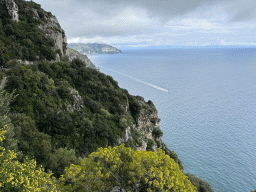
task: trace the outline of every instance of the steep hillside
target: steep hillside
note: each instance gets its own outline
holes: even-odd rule
[[[4,80],[1,85],[0,100],[0,149],[14,150],[19,161],[13,164],[26,167],[29,159],[34,159],[47,170],[51,170],[58,179],[63,174],[64,169],[72,164],[79,164],[85,158],[100,147],[104,148],[109,146],[114,147],[123,143],[132,150],[155,151],[160,148],[170,157],[172,162],[179,170],[179,176],[186,178],[182,172],[183,166],[176,153],[170,150],[162,141],[162,132],[159,126],[159,118],[155,107],[152,101],[145,101],[142,97],[130,95],[127,90],[120,88],[113,78],[87,66],[88,58],[84,56],[83,61],[77,58],[69,60],[65,34],[55,17],[49,12],[44,11],[40,6],[32,1],[16,0],[0,0],[0,64],[6,67],[6,71],[0,71],[0,80]],[[195,178],[190,175],[199,191],[210,191]],[[23,191],[12,188],[12,182],[5,186],[10,187],[10,191]],[[71,50],[70,57],[77,52]],[[2,150],[0,156],[1,160],[8,156],[2,156]],[[2,130],[3,126],[7,129],[6,134]],[[1,134],[5,134],[5,140],[3,141]],[[20,170],[12,167],[14,172]],[[12,154],[9,160],[15,158]],[[124,156],[124,162],[129,161]],[[36,163],[29,163],[31,167]],[[143,165],[148,168],[147,162]],[[1,90],[4,89],[9,95]],[[3,169],[0,164],[0,171]],[[6,181],[10,181],[9,177]]]
[[[44,11],[39,4],[37,4],[32,1],[16,0],[1,0],[0,3],[0,65],[6,65],[7,62],[13,59],[21,60],[25,63],[29,64],[31,61],[48,60],[60,60],[60,57],[67,56],[67,43],[65,33],[61,28],[56,18],[49,12]]]
[[[72,60],[76,58],[78,58],[83,61],[85,62],[86,66],[90,67],[91,68],[96,69],[96,66],[89,60],[87,56],[82,54],[75,50],[68,47],[68,55],[70,60]]]
[[[122,51],[112,46],[106,44],[90,43],[85,44],[83,43],[71,43],[73,44],[68,44],[68,48],[69,47],[75,50],[76,50],[81,53],[86,55],[89,54],[109,54],[118,53],[122,53]]]

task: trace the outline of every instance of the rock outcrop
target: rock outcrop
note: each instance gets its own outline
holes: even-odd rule
[[[56,51],[58,52],[56,60],[60,60],[60,57],[63,56],[68,56],[67,41],[66,34],[65,36],[65,31],[61,28],[59,23],[55,16],[51,16],[50,18],[46,18],[46,22],[43,22],[43,24],[40,24],[39,27],[48,37],[54,41],[54,51]]]
[[[79,95],[78,91],[74,90],[76,89],[72,89],[71,88],[70,93],[73,97],[74,100],[73,103],[68,105],[67,107],[67,111],[69,112],[82,111],[83,105],[82,97]]]
[[[125,130],[125,132],[123,136],[124,137],[118,138],[117,142],[119,146],[120,144],[128,142],[130,139],[132,141],[133,140],[131,132],[131,128],[129,125]],[[133,129],[136,127],[134,124]]]
[[[0,85],[0,89],[4,89],[5,86],[7,82],[8,81],[6,75],[1,81]]]
[[[86,66],[94,69],[97,69],[95,65],[91,62],[87,56],[82,54],[75,50],[68,47],[68,52],[69,60],[72,61],[74,59],[78,58],[85,62]]]
[[[25,12],[30,12],[34,13],[32,14],[33,19],[38,21],[36,25],[44,32],[47,38],[52,40],[54,43],[52,48],[57,54],[55,61],[60,61],[61,56],[68,56],[67,43],[67,39],[65,33],[65,32],[61,27],[58,21],[55,16],[50,13],[43,10],[40,5],[35,6],[36,3],[32,2],[30,3],[34,6],[26,6],[25,8]],[[0,3],[7,6],[8,13],[11,17],[13,22],[19,22],[19,6],[18,8],[19,3],[16,4],[14,0],[0,0]]]
[[[5,4],[9,14],[12,18],[13,21],[18,22],[19,20],[19,18],[18,9],[19,11],[18,7],[14,1],[15,0],[0,0],[0,3],[4,3]]]
[[[136,149],[142,151],[149,150],[156,151],[156,148],[162,146],[162,141],[161,134],[153,134],[158,132],[162,133],[159,126],[160,119],[159,119],[157,111],[153,103],[151,102],[145,103],[144,98],[140,96],[136,96],[137,100],[140,104],[141,108],[140,112],[136,120],[136,123],[131,126],[128,126],[125,130],[123,137],[122,137],[117,140],[118,144],[125,143],[130,141],[131,143],[133,140],[133,135],[139,135],[139,144],[136,145]]]

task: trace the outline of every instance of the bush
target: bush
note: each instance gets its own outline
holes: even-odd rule
[[[62,87],[61,85],[58,89],[57,87],[57,91],[59,95],[62,99],[69,99],[71,97],[70,90],[66,87],[62,85]]]
[[[73,149],[69,150],[66,148],[60,148],[56,150],[55,151],[52,155],[51,153],[51,155],[49,163],[49,169],[54,172],[54,176],[58,178],[64,173],[65,166],[66,167],[70,166],[70,164],[78,164],[80,163],[82,159],[76,157],[75,150]]]
[[[152,132],[152,134],[154,138],[158,138],[162,136],[163,134],[163,132],[159,129],[154,129]]]
[[[146,150],[149,151],[153,151],[153,148],[152,148],[155,144],[155,143],[152,139],[148,139],[147,142],[147,146]]]
[[[157,149],[157,152],[138,151],[134,151],[129,148],[125,148],[123,144],[114,148],[109,147],[107,148],[100,148],[83,161],[78,165],[72,165],[68,168],[65,169],[65,174],[61,177],[61,181],[68,183],[71,183],[72,191],[85,191],[85,185],[87,191],[111,191],[116,186],[120,187],[120,191],[185,191],[196,192],[196,189],[187,178],[179,169],[178,165],[160,149]]]
[[[129,101],[129,109],[131,112],[131,114],[136,122],[137,122],[138,117],[140,113],[141,107],[139,103],[134,99],[133,99]]]
[[[193,185],[197,187],[197,191],[200,192],[214,192],[211,188],[209,184],[201,179],[196,177],[197,176],[195,176],[191,174],[187,173],[184,175],[186,175]]]

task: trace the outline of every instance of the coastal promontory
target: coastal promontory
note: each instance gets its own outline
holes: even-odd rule
[[[107,54],[122,53],[122,51],[110,45],[105,44],[93,43],[86,43],[88,44],[82,43],[72,43],[67,46],[71,48],[75,50],[76,50],[82,54],[86,54],[84,55],[91,54]]]

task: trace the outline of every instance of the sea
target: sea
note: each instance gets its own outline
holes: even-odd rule
[[[128,90],[130,94],[143,96],[146,101],[151,100],[157,108],[160,120],[160,127],[163,132],[163,140],[169,148],[177,153],[185,168],[184,172],[190,173],[209,183],[215,192],[249,192],[256,189],[256,48],[234,47],[202,48],[204,47],[190,48],[183,47],[179,48],[149,49],[126,49],[120,54],[88,55],[89,59],[104,73],[113,77],[118,83],[120,87]]]

